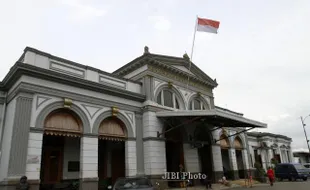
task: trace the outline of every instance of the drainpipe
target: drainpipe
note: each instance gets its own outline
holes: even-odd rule
[[[2,152],[2,145],[4,133],[5,119],[6,115],[7,101],[7,92],[5,92],[5,98],[3,106],[3,112],[1,117],[2,119],[1,124],[0,145],[0,162],[1,164]]]

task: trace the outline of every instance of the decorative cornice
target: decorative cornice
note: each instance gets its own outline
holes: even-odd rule
[[[31,47],[26,47],[24,50],[24,52],[20,58],[19,58],[18,62],[23,62],[25,54],[27,51],[35,53],[49,58],[52,60],[58,61],[64,63],[66,63],[73,66],[77,67],[81,69],[91,70],[99,73],[100,74],[106,75],[108,76],[117,78],[122,80],[129,81],[135,83],[140,84],[142,83],[132,80],[121,77],[118,76],[101,70],[97,68],[92,67],[87,65],[85,65],[75,62],[69,60],[56,56],[52,55],[49,53],[41,51]]]
[[[159,74],[176,80],[183,83],[186,83],[188,79],[189,76],[191,80],[190,79],[189,85],[197,87],[199,86],[202,89],[209,88],[213,88],[217,86],[209,81],[207,81],[200,79],[193,75],[189,74],[186,72],[178,69],[171,66],[166,65],[158,61],[152,60],[149,62],[152,63],[148,65],[148,69],[153,72]]]
[[[142,139],[144,140],[142,141],[165,141],[166,139],[165,138],[151,137],[146,137]]]
[[[148,106],[144,106],[142,109],[143,112],[147,112],[150,111],[154,112],[163,111],[171,111],[171,109],[170,108],[158,107],[151,105],[146,105]]]
[[[172,72],[181,76],[190,77],[192,81],[193,80],[202,84],[206,89],[206,86],[213,88],[217,87],[218,84],[213,80],[209,77],[196,66],[195,67],[193,63],[192,62],[193,68],[197,74],[201,75],[201,77],[196,76],[188,73],[170,65],[160,60],[161,59],[165,59],[169,58],[170,62],[177,63],[184,66],[188,65],[188,61],[182,58],[167,56],[152,54],[146,54],[144,55],[139,57],[124,66],[117,70],[113,72],[113,74],[121,76],[125,75],[142,66],[146,64],[150,66],[156,65],[162,67],[166,70]]]
[[[23,75],[25,75],[38,78],[69,85],[98,92],[125,98],[128,99],[141,102],[144,102],[146,98],[145,95],[140,94],[118,88],[112,87],[108,85],[103,84],[71,76],[57,72],[45,69],[28,64],[17,62],[12,68],[3,81],[3,85],[4,85],[6,90],[10,89],[19,78]]]
[[[94,97],[78,94],[73,92],[69,92],[57,89],[50,88],[36,85],[23,82],[21,82],[16,88],[12,90],[12,92],[8,95],[7,102],[10,102],[18,93],[23,92],[28,92],[41,94],[51,96],[63,98],[61,97],[67,97],[77,101],[80,101],[86,103],[112,107],[112,106],[116,106],[123,110],[133,111],[138,112],[142,112],[141,107],[138,107],[117,102],[106,100],[101,99]]]

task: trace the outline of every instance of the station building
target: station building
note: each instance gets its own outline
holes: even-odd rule
[[[255,128],[266,128],[267,124],[249,119],[236,112],[216,106],[213,91],[217,86],[217,82],[192,63],[189,71],[190,60],[186,54],[182,57],[167,56],[150,53],[146,46],[143,54],[112,73],[108,73],[96,68],[70,61],[33,48],[27,47],[22,55],[12,67],[0,84],[0,152],[0,189],[14,189],[21,176],[26,175],[34,189],[39,189],[40,184],[58,184],[73,180],[80,181],[80,189],[96,189],[108,179],[112,184],[120,176],[147,176],[158,180],[167,172],[178,172],[180,164],[184,166],[185,171],[193,173],[205,173],[215,182],[228,172],[232,179],[245,178],[246,170],[252,168],[256,147],[260,148],[260,135],[245,132]],[[274,153],[268,149],[268,157],[273,154],[283,156],[282,160],[291,158],[291,153],[281,152],[282,143],[277,145],[281,148]],[[288,149],[289,140],[285,140],[284,149]],[[260,149],[256,154],[263,155],[266,150]],[[271,136],[276,141],[277,137]],[[167,184],[173,186],[172,182]]]

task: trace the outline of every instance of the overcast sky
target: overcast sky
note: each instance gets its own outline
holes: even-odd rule
[[[33,0],[0,0],[0,59],[0,81],[6,75],[10,68],[20,56],[27,45],[40,50],[109,72],[113,71],[142,54],[145,45],[149,46],[150,52],[154,53],[181,56],[187,51],[190,55],[196,15],[221,21],[219,34],[197,33],[193,61],[206,73],[212,78],[216,78],[219,85],[215,91],[215,103],[220,106],[244,113],[246,117],[268,123],[267,131],[286,135],[293,138],[293,149],[306,149],[306,143],[300,119],[299,117],[310,114],[310,23],[310,0],[191,0],[86,0],[55,0],[51,1]],[[310,117],[306,121],[308,133],[310,137]]]

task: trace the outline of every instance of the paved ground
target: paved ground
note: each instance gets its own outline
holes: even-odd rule
[[[268,184],[262,184],[254,185],[254,186],[250,188],[251,187],[246,188],[238,187],[231,188],[225,187],[221,185],[215,184],[213,186],[213,190],[222,190],[226,189],[239,190],[251,190],[249,189],[258,190],[269,190],[267,189],[274,190],[309,190],[310,188],[310,180],[306,181],[308,182],[299,181],[293,182],[276,182],[272,187]],[[199,187],[189,187],[187,190],[206,190],[206,188],[201,186],[197,186]],[[168,190],[186,190],[186,189],[186,188],[175,188],[171,189]]]
[[[235,190],[243,190],[247,189],[260,190],[265,190],[269,189],[276,190],[309,190],[310,188],[310,181],[305,182],[301,181],[297,181],[295,182],[278,182],[274,184],[275,185],[271,187],[271,186],[264,184],[250,188],[232,188]]]

